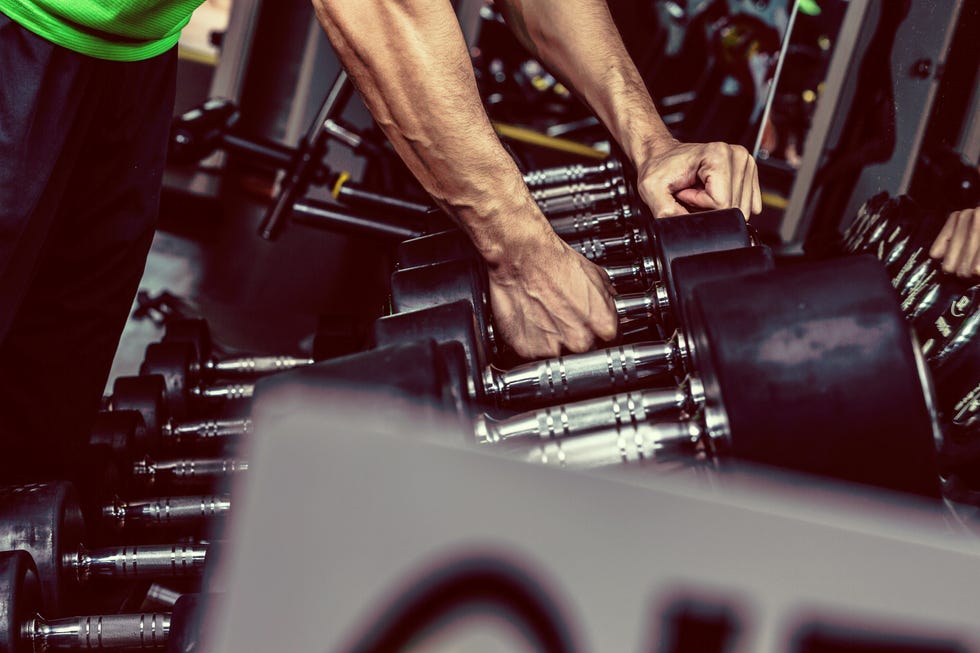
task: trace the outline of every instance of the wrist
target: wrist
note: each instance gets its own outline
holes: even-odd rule
[[[494,225],[494,229],[486,234],[482,244],[477,246],[491,273],[504,276],[518,275],[523,268],[541,258],[553,255],[556,250],[560,249],[562,243],[545,218],[535,206],[531,211],[509,214]]]
[[[681,142],[676,139],[664,128],[663,132],[656,131],[642,138],[637,139],[626,152],[635,167],[638,171],[647,167],[650,162],[659,158],[672,149],[678,146]]]

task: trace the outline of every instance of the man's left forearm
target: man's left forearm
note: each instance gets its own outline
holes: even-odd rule
[[[627,51],[604,0],[497,0],[496,4],[517,36],[552,72],[573,89],[609,130],[629,158],[635,163],[674,140],[661,119],[638,71]]]
[[[762,211],[761,196],[755,162],[744,147],[722,143],[696,144],[680,143],[673,138],[661,119],[641,77],[625,47],[604,0],[497,0],[496,4],[519,39],[556,75],[562,78],[593,111],[606,127],[638,171],[637,186],[640,195],[656,217],[686,213],[690,209],[740,208],[745,216]]]

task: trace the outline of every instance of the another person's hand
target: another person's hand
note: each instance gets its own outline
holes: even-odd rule
[[[980,276],[980,207],[951,213],[932,246],[929,253],[931,257],[942,262],[942,270],[965,279]]]
[[[612,296],[616,294],[605,272],[573,250],[552,232],[518,245],[505,248],[506,258],[489,266],[490,295],[495,327],[502,338],[509,343],[517,354],[525,358],[557,357],[562,351],[583,352],[591,348],[597,340],[611,340],[616,336],[618,323]]]
[[[702,144],[673,141],[665,147],[654,148],[645,160],[637,162],[639,190],[641,197],[657,218],[688,213],[687,207],[704,210],[739,208],[747,219],[763,210],[756,163],[745,147],[718,142]]]

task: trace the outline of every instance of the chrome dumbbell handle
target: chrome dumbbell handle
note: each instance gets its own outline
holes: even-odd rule
[[[608,183],[598,184],[578,184],[534,191],[532,195],[544,214],[550,216],[560,215],[568,213],[593,211],[602,206],[621,200],[625,197],[625,189],[619,185]]]
[[[184,422],[174,422],[171,418],[161,428],[164,437],[176,443],[195,441],[220,439],[252,434],[253,425],[250,418],[235,418],[233,419],[213,419],[195,420]]]
[[[610,158],[595,165],[574,164],[566,166],[561,166],[531,171],[524,175],[525,183],[531,188],[555,185],[564,185],[586,181],[598,178],[612,178],[622,174],[622,164],[616,159]]]
[[[288,356],[245,356],[227,358],[220,360],[208,360],[205,365],[206,370],[217,375],[232,376],[238,375],[245,376],[251,376],[277,373],[311,365],[315,362],[312,358]]]
[[[230,511],[231,505],[230,494],[204,495],[163,497],[126,501],[116,500],[102,507],[102,516],[119,529],[131,526],[150,528],[162,528],[188,526],[194,526],[206,520],[224,516]]]
[[[568,245],[591,261],[600,262],[611,259],[632,257],[649,249],[646,237],[641,229],[631,229],[620,235],[614,236],[596,237],[592,236],[566,240]]]
[[[621,265],[606,265],[602,266],[613,285],[619,290],[649,288],[660,278],[655,260],[651,257],[647,256],[630,263]]]
[[[625,203],[623,205],[607,211],[593,212],[591,211],[551,218],[549,222],[553,230],[562,238],[572,238],[581,236],[616,232],[627,228],[629,223],[634,217],[634,210],[629,204]]]
[[[165,647],[169,636],[171,615],[163,613],[137,613],[70,617],[48,620],[36,616],[25,623],[22,632],[33,645],[31,650],[36,651],[94,649],[161,649]]]
[[[484,370],[484,392],[502,405],[554,403],[564,402],[599,393],[610,393],[636,387],[654,378],[669,377],[680,363],[680,352],[675,341],[637,343],[526,363],[507,370],[500,370],[491,366]]]
[[[156,605],[173,608],[183,594],[180,592],[167,587],[158,583],[154,582],[148,588],[140,609],[146,610],[148,606]]]
[[[202,573],[208,549],[207,544],[176,544],[122,546],[88,550],[81,548],[76,552],[67,555],[63,565],[73,571],[79,582],[84,582],[93,577],[105,577],[119,579],[129,579],[198,576]]]
[[[669,299],[665,288],[662,283],[657,282],[650,290],[643,292],[618,295],[613,298],[616,311],[620,322],[628,320],[659,320],[665,311],[669,310]]]
[[[635,428],[627,430],[607,428],[574,437],[561,437],[536,441],[528,439],[505,442],[502,449],[520,459],[533,464],[576,469],[585,469],[622,464],[687,460],[694,460],[698,445],[704,435],[702,427],[698,422],[687,418],[637,424]]]
[[[165,477],[169,480],[180,482],[213,481],[223,478],[230,478],[247,471],[248,467],[247,461],[237,459],[219,458],[198,458],[157,460],[147,457],[134,463],[132,472],[134,477],[143,479],[145,483],[152,484],[161,477]]]
[[[501,420],[494,420],[483,415],[477,417],[474,427],[476,442],[483,444],[494,444],[511,440],[545,440],[574,437],[593,431],[611,428],[631,430],[652,417],[681,412],[691,404],[691,394],[686,385],[662,389],[655,389],[614,395],[564,404],[527,412]]]
[[[191,391],[192,395],[199,398],[207,399],[242,400],[249,399],[254,395],[255,383],[223,383],[221,384],[195,386]]]

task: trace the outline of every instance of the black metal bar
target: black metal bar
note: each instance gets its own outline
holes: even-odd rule
[[[426,230],[415,225],[408,224],[397,219],[374,216],[369,217],[355,213],[315,200],[305,199],[295,203],[292,208],[294,221],[309,226],[359,235],[378,236],[403,240],[424,235]]]
[[[352,91],[346,72],[341,69],[299,148],[285,177],[275,202],[267,212],[259,228],[260,236],[270,241],[277,237],[296,201],[304,194],[310,178],[322,159],[326,146],[326,135],[324,124],[326,120],[343,109]]]

